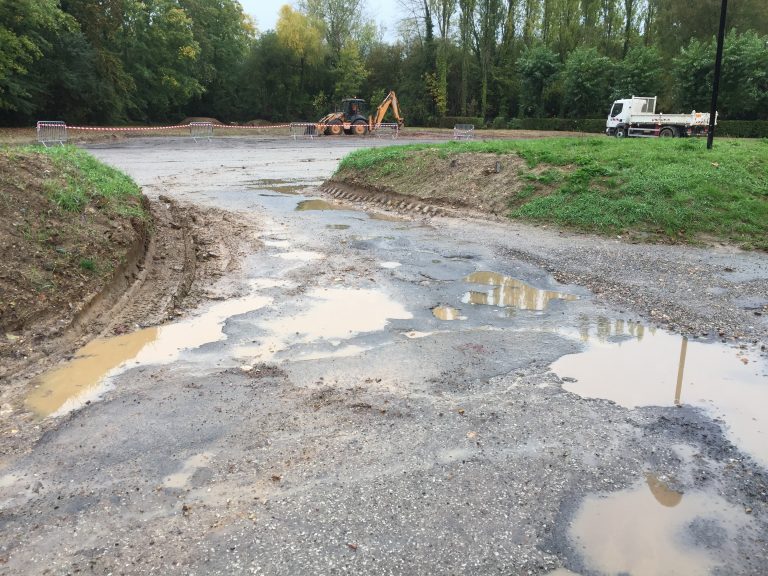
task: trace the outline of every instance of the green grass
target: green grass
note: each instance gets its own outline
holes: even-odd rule
[[[517,195],[516,208],[509,213],[512,218],[554,223],[567,227],[607,234],[638,231],[677,240],[695,241],[704,236],[737,243],[745,247],[768,250],[768,140],[716,139],[713,150],[707,150],[704,139],[634,139],[618,140],[605,137],[581,139],[564,138],[511,141],[452,142],[438,145],[422,144],[355,151],[342,160],[338,173],[342,176],[347,171],[361,172],[385,183],[388,175],[410,173],[409,165],[416,158],[459,158],[464,153],[517,154],[531,171],[518,174],[526,183],[522,193]]]
[[[129,217],[137,217],[143,219],[147,217],[141,202],[141,190],[130,177],[102,163],[88,153],[72,146],[46,148],[40,147],[27,147],[20,150],[20,154],[40,153],[50,158],[56,169],[56,175],[45,182],[44,189],[59,207],[68,212],[82,212],[90,202],[94,202],[108,213]]]

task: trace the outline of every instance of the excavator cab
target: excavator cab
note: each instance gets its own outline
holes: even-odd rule
[[[352,122],[356,119],[361,118],[367,122],[367,114],[368,112],[365,100],[355,98],[353,99],[348,99],[342,100],[342,110],[344,117],[348,122]]]

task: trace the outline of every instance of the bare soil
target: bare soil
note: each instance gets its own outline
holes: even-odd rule
[[[95,204],[87,206],[82,216],[60,210],[45,193],[43,184],[53,170],[47,157],[33,156],[30,161],[8,163],[0,156],[0,243],[4,253],[0,263],[0,399],[2,418],[0,434],[11,439],[10,452],[32,444],[28,435],[38,436],[44,430],[39,426],[22,425],[34,418],[22,404],[31,379],[56,363],[67,358],[93,338],[126,333],[142,327],[160,324],[183,314],[204,299],[216,296],[209,291],[218,278],[234,270],[253,236],[251,225],[231,212],[182,204],[161,195],[157,201],[143,200],[152,214],[151,222],[105,215]]]

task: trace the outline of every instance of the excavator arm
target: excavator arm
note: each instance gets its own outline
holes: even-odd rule
[[[390,91],[378,107],[373,115],[369,117],[369,130],[374,130],[380,126],[385,116],[387,111],[391,106],[393,114],[400,128],[404,125],[404,118],[400,115],[399,103],[397,97],[394,91]]]

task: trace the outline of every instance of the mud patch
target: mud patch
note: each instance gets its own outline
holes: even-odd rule
[[[38,418],[36,410],[26,403],[30,381],[88,344],[94,337],[105,338],[129,334],[142,326],[153,326],[178,318],[204,301],[229,295],[211,289],[222,276],[238,269],[241,258],[255,248],[255,222],[230,212],[181,204],[162,195],[159,200],[150,204],[154,222],[154,232],[136,253],[134,260],[127,263],[122,274],[111,288],[93,297],[85,313],[68,329],[61,329],[59,322],[36,328],[32,334],[23,334],[11,343],[13,354],[12,359],[0,361],[6,379],[0,393],[0,400],[11,412],[0,424],[0,434],[9,441],[4,447],[9,454],[26,446],[44,431],[43,427],[27,425]],[[89,389],[83,381],[71,385],[77,388]],[[48,412],[54,406],[50,404],[39,412]],[[22,432],[11,435],[11,429]]]

